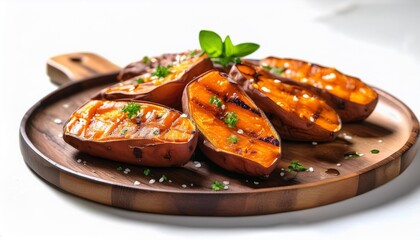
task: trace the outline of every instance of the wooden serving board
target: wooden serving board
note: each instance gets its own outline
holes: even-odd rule
[[[410,165],[418,148],[419,123],[412,111],[396,98],[378,89],[379,103],[372,115],[365,121],[353,124],[344,124],[341,134],[334,142],[318,144],[282,141],[283,158],[277,169],[266,179],[256,179],[227,172],[207,160],[201,153],[197,152],[195,158],[183,167],[177,168],[150,168],[151,172],[149,176],[144,176],[145,167],[130,165],[94,157],[79,152],[62,140],[63,124],[72,113],[99,90],[116,82],[116,74],[119,68],[98,56],[79,53],[55,57],[48,63],[48,72],[53,81],[64,83],[70,77],[74,82],[64,85],[35,104],[23,117],[20,130],[20,146],[25,162],[39,176],[60,189],[83,198],[111,206],[144,212],[185,215],[222,216],[257,215],[283,212],[315,207],[347,199],[369,191],[395,178]],[[292,160],[297,160],[312,171],[296,173],[284,171]],[[229,181],[228,190],[212,191],[210,186],[215,181]],[[345,159],[345,154],[354,151],[365,154],[357,158]],[[168,181],[158,182],[162,175],[167,176]],[[379,149],[379,154],[372,154],[371,149]],[[150,179],[155,179],[156,183],[150,183]]]

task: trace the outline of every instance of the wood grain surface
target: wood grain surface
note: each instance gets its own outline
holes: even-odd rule
[[[184,215],[223,216],[257,215],[284,212],[320,206],[357,196],[384,184],[401,174],[411,163],[419,146],[418,138],[419,124],[417,119],[410,109],[397,99],[383,91],[377,89],[379,96],[378,106],[370,117],[362,122],[351,124],[344,124],[339,136],[334,142],[318,144],[282,141],[283,157],[277,169],[266,179],[256,179],[228,172],[211,163],[198,150],[193,160],[181,168],[150,168],[150,175],[144,176],[145,167],[130,165],[94,157],[79,152],[64,142],[62,138],[63,124],[71,114],[75,110],[101,89],[116,82],[116,72],[109,75],[100,74],[94,77],[64,85],[35,104],[23,117],[20,130],[20,146],[25,162],[39,176],[60,189],[80,197],[111,206],[145,212]],[[312,171],[296,173],[284,171],[292,160],[297,160]],[[215,181],[228,181],[228,190],[212,191],[211,184]],[[346,159],[345,154],[352,152],[363,153],[362,157]],[[166,175],[169,181],[159,182],[162,175]],[[374,149],[378,149],[380,153],[374,154],[370,152]]]

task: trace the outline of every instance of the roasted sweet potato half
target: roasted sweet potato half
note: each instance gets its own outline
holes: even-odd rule
[[[63,137],[66,142],[82,152],[116,161],[139,165],[158,167],[180,166],[188,162],[195,149],[198,138],[198,132],[193,121],[184,114],[164,106],[148,102],[136,102],[114,101],[91,100],[71,115],[70,119],[65,123]]]
[[[263,112],[259,110],[254,102],[234,83],[227,78],[227,74],[214,70],[204,74],[188,84],[184,91],[182,99],[184,112],[190,115],[196,123],[200,132],[199,141],[200,148],[207,157],[218,165],[228,170],[252,176],[264,176],[270,174],[276,167],[281,155],[280,138],[275,130]]]
[[[323,100],[312,92],[299,86],[295,85],[286,84],[276,78],[268,72],[258,66],[254,66],[243,64],[237,64],[230,70],[230,77],[242,87],[245,91],[267,115],[283,139],[302,141],[330,141],[334,139],[337,133],[341,128],[341,121],[336,111]]]
[[[143,74],[148,72],[151,69],[153,69],[159,66],[165,66],[172,65],[174,62],[179,61],[179,58],[184,55],[195,55],[199,53],[200,52],[197,50],[181,53],[171,53],[163,54],[159,56],[151,57],[145,56],[139,61],[131,63],[121,70],[117,77],[118,81],[124,81]]]
[[[326,67],[300,60],[284,58],[269,57],[264,59],[260,60],[258,64],[266,68],[272,73],[276,75],[283,81],[291,81],[311,90],[326,100],[328,104],[334,108],[340,116],[343,122],[352,122],[366,119],[372,112],[376,106],[378,99],[378,94],[370,87],[357,78],[342,73],[334,68]]]
[[[146,73],[132,78],[116,84],[110,87],[104,89],[96,96],[92,99],[113,100],[128,99],[149,101],[158,103],[181,110],[181,99],[183,90],[188,82],[197,76],[213,68],[212,61],[204,55],[185,53],[177,55],[176,60],[165,66],[159,64],[157,67],[148,69]]]

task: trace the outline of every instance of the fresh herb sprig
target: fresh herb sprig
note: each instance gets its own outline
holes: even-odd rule
[[[224,122],[229,126],[227,127],[231,128],[235,127],[237,122],[238,122],[239,119],[235,112],[227,112],[225,118],[224,117]]]
[[[288,167],[288,172],[297,172],[308,171],[308,169],[306,168],[300,163],[296,160],[293,160]]]
[[[221,108],[223,104],[221,100],[216,96],[211,96],[209,102],[210,104],[214,104],[215,106],[220,108],[220,106]]]
[[[173,67],[171,65],[165,66],[163,66],[159,65],[159,67],[158,65],[153,73],[151,73],[151,76],[155,76],[159,78],[164,78],[172,73],[169,69]]]
[[[223,183],[219,182],[220,181],[216,181],[212,183],[211,188],[213,191],[219,191],[224,189],[224,187]]]
[[[256,51],[259,47],[259,45],[255,43],[242,43],[235,45],[233,44],[229,35],[225,37],[224,42],[218,34],[212,31],[206,30],[201,30],[199,34],[199,40],[201,48],[214,63],[220,64],[225,67],[227,67],[229,63],[240,63],[240,58],[248,55]]]
[[[232,144],[236,144],[239,140],[237,136],[232,134],[233,135],[230,135],[227,139],[228,142]]]
[[[141,105],[136,103],[130,102],[131,103],[127,103],[121,110],[123,113],[127,113],[128,118],[131,119],[132,117],[137,115],[141,108]]]

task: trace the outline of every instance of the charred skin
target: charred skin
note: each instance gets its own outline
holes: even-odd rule
[[[104,100],[115,100],[126,99],[147,101],[159,103],[176,109],[181,110],[182,106],[181,99],[183,90],[190,81],[201,74],[213,68],[212,61],[205,56],[192,55],[189,53],[184,53],[179,55],[175,55],[175,60],[165,65],[156,65],[159,66],[173,66],[170,70],[171,73],[165,77],[160,78],[152,75],[157,69],[150,67],[141,74],[102,90],[94,97],[91,99]],[[141,83],[137,82],[139,78],[143,79]],[[170,61],[160,61],[160,63],[165,63]],[[155,66],[154,61],[152,65],[150,62],[151,66]]]
[[[333,68],[323,66],[299,60],[284,58],[268,57],[259,61],[250,61],[261,66],[272,68],[282,68],[283,72],[273,73],[279,79],[285,82],[298,85],[308,89],[325,99],[329,105],[334,108],[341,118],[342,122],[354,122],[364,120],[372,113],[376,106],[378,101],[378,96],[374,89],[365,84],[358,78],[347,75]]]
[[[147,102],[136,101],[131,103],[139,104],[141,107],[138,115],[129,117],[127,113],[122,110],[130,102],[120,101],[113,101],[91,100],[71,115],[70,119],[65,123],[63,137],[66,142],[80,151],[94,156],[101,157],[116,161],[139,165],[157,167],[162,167],[181,166],[188,162],[195,149],[198,138],[198,132],[193,121],[181,113],[177,111],[158,104]]]
[[[243,64],[237,64],[231,68],[230,77],[241,86],[245,91],[266,114],[283,139],[298,141],[333,141],[341,127],[341,123],[340,118],[334,110],[322,99],[310,91],[299,86],[287,84],[275,78],[271,74],[260,67]]]
[[[196,124],[200,132],[199,140],[198,144],[204,154],[212,161],[221,167],[227,170],[251,176],[257,176],[259,177],[269,175],[276,167],[281,156],[280,138],[275,130],[263,112],[259,110],[255,103],[234,83],[229,80],[227,75],[216,70],[212,70],[202,75],[195,80],[188,84],[184,91],[182,99],[184,112],[189,114]],[[228,117],[228,113],[235,113],[239,120],[233,125],[229,125],[225,122]],[[228,140],[233,136],[238,140],[235,142]],[[217,98],[218,102],[212,102],[211,99]]]

